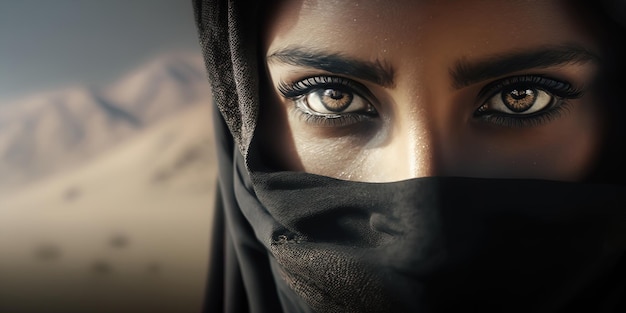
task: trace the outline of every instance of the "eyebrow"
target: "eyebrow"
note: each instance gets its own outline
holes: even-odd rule
[[[591,52],[579,46],[573,45],[561,45],[544,47],[540,49],[500,54],[474,61],[469,61],[465,58],[457,61],[455,65],[450,71],[453,87],[459,89],[489,79],[505,75],[509,73],[536,68],[543,68],[560,65],[585,63],[589,61],[597,61],[598,57]]]
[[[276,61],[286,64],[317,69],[336,74],[345,75],[371,82],[386,87],[390,87],[394,86],[394,68],[378,59],[374,61],[366,61],[353,58],[337,53],[327,52],[301,47],[290,47],[274,52],[267,56],[267,61],[272,62]]]

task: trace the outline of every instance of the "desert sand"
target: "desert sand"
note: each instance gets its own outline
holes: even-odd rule
[[[197,94],[187,93],[186,105],[159,115],[157,106],[143,108],[145,113],[132,115],[143,118],[144,124],[134,131],[121,132],[113,139],[102,140],[104,148],[91,148],[73,163],[59,162],[61,170],[48,169],[43,176],[29,175],[29,179],[0,190],[0,312],[198,312],[201,307],[206,268],[216,170],[211,127],[211,107],[205,77],[201,76],[182,84],[198,84]],[[119,85],[111,88],[110,95],[115,95],[120,103],[141,91],[138,86],[123,88]],[[171,93],[167,101],[178,101],[177,93]],[[87,134],[96,138],[105,138],[107,134]],[[101,123],[97,131],[106,131],[105,123]],[[40,150],[38,156],[45,158],[45,150]],[[139,80],[140,74],[133,74],[134,79]],[[11,174],[19,178],[20,171]]]

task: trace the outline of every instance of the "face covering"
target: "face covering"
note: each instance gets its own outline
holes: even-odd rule
[[[252,173],[252,179],[260,205],[241,207],[245,216],[253,219],[256,236],[269,252],[276,282],[282,284],[288,299],[300,296],[309,307],[294,303],[286,312],[308,312],[310,307],[314,312],[496,312],[564,312],[586,307],[591,313],[620,304],[625,294],[624,251],[626,240],[626,203],[622,187],[530,180],[483,179],[450,177],[431,177],[384,184],[347,182],[309,173]]]
[[[214,115],[219,166],[219,189],[212,238],[205,307],[206,312],[569,312],[626,312],[626,188],[620,184],[574,183],[524,179],[488,179],[453,177],[428,177],[390,183],[368,183],[345,181],[312,174],[277,171],[266,168],[253,138],[260,104],[256,36],[258,3],[243,1],[196,1],[194,5],[204,54],[217,108],[222,114]]]

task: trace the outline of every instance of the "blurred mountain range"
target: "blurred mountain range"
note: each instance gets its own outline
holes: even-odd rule
[[[136,135],[160,121],[193,107],[210,105],[211,97],[201,55],[180,53],[158,57],[130,72],[127,76],[104,88],[76,87],[33,95],[17,101],[0,104],[0,192],[17,188],[55,173],[84,163]]]
[[[100,313],[117,312],[200,312],[204,293],[217,167],[214,154],[211,119],[211,96],[200,55],[175,54],[159,57],[131,72],[106,88],[74,88],[38,94],[16,102],[0,104],[0,290],[0,312]]]

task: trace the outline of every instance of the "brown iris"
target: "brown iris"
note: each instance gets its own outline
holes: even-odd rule
[[[503,93],[502,94],[502,100],[506,107],[512,111],[517,113],[526,111],[532,107],[537,99],[537,90],[528,88],[516,88]]]
[[[341,112],[345,110],[351,103],[353,99],[353,95],[349,92],[345,92],[339,89],[326,89],[321,96],[321,101],[325,108],[333,112]]]

